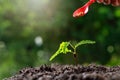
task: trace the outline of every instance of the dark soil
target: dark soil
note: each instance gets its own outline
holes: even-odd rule
[[[43,65],[39,67],[33,68],[26,68],[24,69],[19,71],[16,75],[9,78],[3,80],[120,80],[120,66],[111,67],[107,67],[99,65],[92,64],[87,66],[78,65],[74,66],[76,65],[65,65],[54,64],[47,66],[48,65]]]

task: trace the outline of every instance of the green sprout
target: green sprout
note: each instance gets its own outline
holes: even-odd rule
[[[82,46],[80,45],[91,44],[97,43],[95,41],[87,40],[83,40],[79,42],[74,46],[75,45],[73,45],[69,42],[62,42],[60,45],[58,50],[51,56],[49,60],[51,61],[57,56],[62,53],[64,54],[71,53],[72,53],[74,58],[75,58],[76,64],[78,60],[77,56],[77,52],[76,51],[77,47]],[[73,49],[68,49],[68,47],[71,47]]]

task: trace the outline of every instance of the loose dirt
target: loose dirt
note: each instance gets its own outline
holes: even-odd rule
[[[120,80],[120,66],[108,67],[99,65],[91,64],[86,66],[80,65],[62,65],[56,64],[52,64],[50,65],[43,65],[39,67],[31,68],[25,68],[21,70],[15,75],[9,78],[3,79],[6,80]]]

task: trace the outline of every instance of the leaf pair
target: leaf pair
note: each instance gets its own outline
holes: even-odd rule
[[[58,50],[51,56],[50,61],[52,60],[58,55],[62,53],[65,54],[69,53],[69,52],[74,54],[75,53],[77,52],[74,52],[78,46],[86,44],[94,44],[95,42],[96,41],[87,40],[83,40],[81,41],[74,46],[69,42],[62,42],[60,45]],[[75,50],[73,51],[69,49],[68,50],[68,46],[70,46]]]

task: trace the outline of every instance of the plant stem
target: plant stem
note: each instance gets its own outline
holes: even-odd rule
[[[78,62],[78,56],[76,52],[76,48],[74,48],[73,56],[75,60],[75,63],[77,66]]]
[[[74,49],[76,48],[70,43],[70,46]]]
[[[73,49],[75,51],[71,52],[73,53],[73,57],[75,61],[76,66],[78,63],[78,56],[76,52],[76,47],[74,47],[70,42],[70,45]]]

